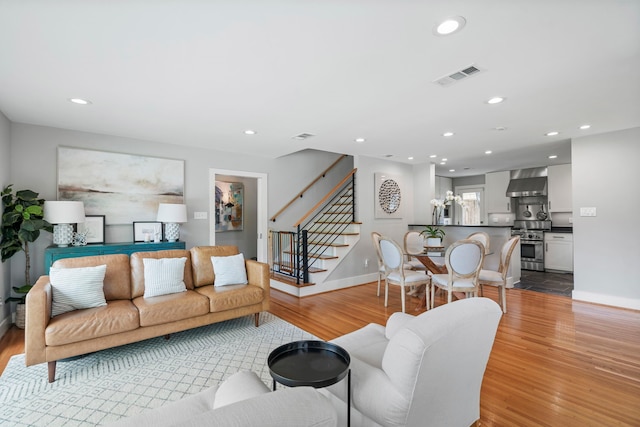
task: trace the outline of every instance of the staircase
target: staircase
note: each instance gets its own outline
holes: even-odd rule
[[[343,180],[344,184],[336,191],[336,195],[320,208],[318,213],[303,225],[297,225],[298,232],[288,232],[270,231],[271,249],[272,287],[297,296],[322,292],[322,285],[359,240],[360,236],[360,223],[355,220],[354,183],[352,171],[350,180]],[[311,286],[319,289],[303,289]]]

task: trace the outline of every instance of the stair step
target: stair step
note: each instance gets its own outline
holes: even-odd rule
[[[308,244],[310,246],[317,245],[315,246],[320,246],[339,247],[347,247],[350,245],[343,243],[331,243],[316,241],[309,241]]]
[[[307,254],[309,258],[313,258],[323,260],[337,259],[340,257],[333,255],[329,255],[313,253],[309,253]],[[291,254],[291,252],[289,251],[283,251],[283,253],[287,254]]]
[[[363,224],[361,222],[347,221],[315,221],[314,224],[340,224],[355,225],[359,225]]]
[[[352,236],[356,236],[360,234],[361,233],[355,232],[334,232],[314,231],[310,230],[309,229],[308,234],[313,234],[332,235]]]
[[[271,278],[295,287],[303,287],[312,286],[316,284],[314,283],[296,283],[296,279],[292,277],[285,275],[280,274],[277,272],[271,272]]]

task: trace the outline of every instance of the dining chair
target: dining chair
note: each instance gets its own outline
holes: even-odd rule
[[[425,286],[426,307],[429,308],[429,290],[431,281],[431,277],[424,272],[410,270],[404,269],[404,254],[401,247],[394,241],[384,236],[379,239],[380,250],[386,275],[385,279],[385,308],[388,304],[389,284],[393,285],[400,286],[401,290],[402,313],[406,312],[405,309],[405,288],[423,285]]]
[[[386,273],[384,266],[380,249],[379,241],[382,236],[380,233],[374,231],[371,234],[372,240],[376,254],[378,263],[378,268],[377,291],[377,296],[380,296],[381,280],[385,279]],[[407,270],[412,270],[413,266],[408,263],[404,263],[403,268]]]
[[[478,296],[478,280],[479,274],[484,258],[485,250],[483,244],[476,240],[465,239],[456,242],[449,246],[445,254],[445,262],[447,269],[447,274],[436,274],[432,276],[431,291],[431,307],[434,307],[435,291],[436,287],[447,291],[448,297],[447,302],[452,303],[452,296],[454,292],[463,292],[468,295]]]
[[[483,244],[485,249],[485,255],[488,255],[490,252],[490,239],[489,235],[485,232],[476,232],[471,234],[465,239],[476,240]]]
[[[425,241],[422,235],[417,231],[409,231],[405,233],[403,241],[404,241],[404,252],[407,258],[407,263],[411,265],[413,270],[428,271],[425,265],[413,256],[415,255],[422,254],[424,251]]]
[[[514,236],[504,243],[501,249],[499,266],[497,271],[481,269],[479,275],[479,295],[483,296],[483,285],[495,286],[499,288],[499,302],[502,308],[503,313],[507,313],[506,294],[507,276],[510,264],[512,254],[520,239],[520,236]]]

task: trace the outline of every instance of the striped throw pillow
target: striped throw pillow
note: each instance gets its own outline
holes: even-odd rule
[[[187,257],[179,258],[163,258],[159,259],[147,258],[143,258],[144,270],[144,279],[145,285],[144,298],[162,295],[177,293],[186,291],[186,286],[184,282],[184,270]]]
[[[106,271],[106,265],[99,265],[101,266],[76,268],[61,268],[51,267],[49,274],[50,281],[52,288],[52,317],[71,311],[90,308],[98,307],[106,305],[106,301],[103,288],[103,283]]]

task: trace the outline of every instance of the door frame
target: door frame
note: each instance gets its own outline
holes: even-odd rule
[[[268,252],[267,248],[268,244],[267,234],[268,226],[268,184],[267,186],[268,175],[265,173],[209,168],[209,237],[210,245],[215,245],[215,184],[217,175],[221,175],[234,176],[257,179],[257,259],[261,262],[268,262],[267,256]]]

